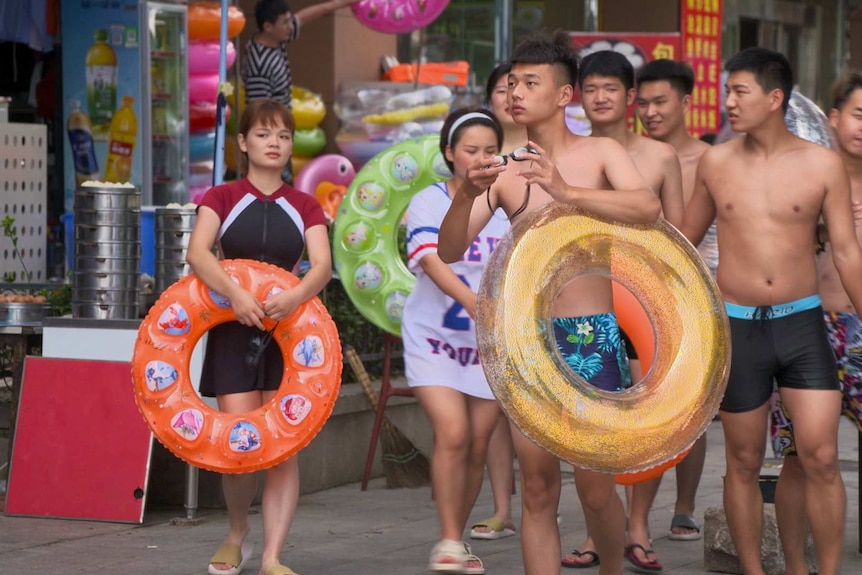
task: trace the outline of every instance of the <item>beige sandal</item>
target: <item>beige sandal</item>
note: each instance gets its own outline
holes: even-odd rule
[[[209,561],[208,570],[209,575],[238,575],[252,555],[253,548],[251,543],[245,542],[242,546],[230,543],[223,543],[221,546]],[[224,570],[215,568],[213,564],[226,564],[232,567]]]
[[[287,567],[281,564],[272,566],[265,571],[265,575],[298,575],[294,571]]]
[[[459,541],[445,539],[438,542],[432,549],[428,568],[432,571],[442,573],[448,573],[468,575],[483,575],[485,571],[483,563],[477,556],[473,555],[469,545]],[[479,565],[470,566],[471,563]]]
[[[514,523],[511,521],[505,522],[497,516],[480,521],[472,525],[470,535],[472,539],[487,540],[495,540],[515,535],[516,531]],[[487,528],[489,531],[481,531],[480,528]]]

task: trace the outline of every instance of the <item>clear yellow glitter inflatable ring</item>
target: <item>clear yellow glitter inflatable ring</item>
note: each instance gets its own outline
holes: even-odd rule
[[[708,426],[717,411],[726,386],[730,362],[729,326],[718,288],[696,250],[676,229],[664,222],[647,226],[624,225],[597,218],[573,207],[554,203],[525,216],[497,245],[486,268],[479,291],[477,330],[482,364],[492,390],[510,419],[533,441],[564,460],[579,467],[610,473],[634,473],[662,464],[689,448]],[[656,356],[642,382],[622,392],[606,392],[577,377],[557,350],[551,320],[551,306],[562,287],[577,277],[594,274],[608,276],[631,291],[643,305],[655,332]]]

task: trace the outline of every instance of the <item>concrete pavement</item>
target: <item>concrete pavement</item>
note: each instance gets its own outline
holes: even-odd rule
[[[228,525],[224,511],[201,511],[202,524],[194,526],[172,525],[171,518],[185,515],[181,508],[166,509],[148,509],[145,525],[137,526],[79,521],[23,518],[0,516],[0,571],[1,575],[104,573],[128,575],[196,575],[206,573],[207,560],[222,541]],[[424,575],[428,554],[437,536],[437,521],[429,487],[415,490],[387,490],[382,479],[373,480],[368,492],[361,492],[357,483],[302,496],[282,561],[301,574]],[[666,539],[675,497],[675,474],[667,474],[650,517],[654,546],[665,567],[664,574],[703,574],[703,542],[677,542]],[[842,420],[840,432],[840,458],[848,495],[848,506],[843,574],[862,573],[862,557],[857,553],[859,496],[857,432],[848,420]],[[722,477],[724,470],[723,442],[720,425],[715,421],[710,428],[707,461],[698,497],[698,521],[706,507],[721,504]],[[518,536],[501,540],[473,542],[473,551],[484,560],[488,575],[515,575],[523,573]],[[576,496],[570,468],[564,467],[561,533],[564,550],[576,546],[585,535],[583,518]],[[244,572],[253,575],[259,567],[261,541],[260,514],[253,517],[251,539],[256,545],[255,555]],[[471,519],[478,520],[491,514],[491,495],[486,483]],[[516,523],[520,516],[520,497],[516,495],[513,502]],[[767,463],[764,473],[778,473],[773,463]],[[584,573],[597,573],[594,567]]]

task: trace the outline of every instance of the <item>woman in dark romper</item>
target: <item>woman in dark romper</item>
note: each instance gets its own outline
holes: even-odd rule
[[[211,188],[201,201],[187,254],[188,263],[207,286],[230,300],[238,321],[219,325],[209,332],[201,381],[201,395],[216,397],[221,412],[244,413],[257,409],[272,399],[281,381],[284,368],[278,345],[268,345],[259,353],[264,317],[277,321],[287,318],[299,305],[317,295],[331,278],[331,260],[325,215],[316,199],[285,184],[280,175],[292,155],[294,122],[290,111],[281,104],[270,100],[259,100],[248,105],[239,123],[237,141],[247,160],[247,178]],[[299,473],[297,461],[295,457],[267,470],[262,502],[264,545],[260,575],[289,575],[295,573],[280,564],[279,558],[296,508],[299,492]],[[257,491],[257,476],[253,474],[224,474],[223,487],[229,516],[230,530],[223,544],[212,558],[208,568],[210,575],[237,575],[251,554],[251,546],[245,542],[249,531],[248,510]],[[277,294],[263,302],[236,284],[222,268],[212,250],[216,243],[223,259],[252,259],[271,263],[291,272],[305,250],[312,267],[297,287]]]

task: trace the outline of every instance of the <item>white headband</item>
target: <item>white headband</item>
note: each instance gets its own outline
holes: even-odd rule
[[[455,121],[450,128],[446,144],[451,146],[452,138],[457,128],[467,121],[474,119],[483,119],[493,123],[492,118],[486,114],[478,112],[471,112],[462,116]]]

